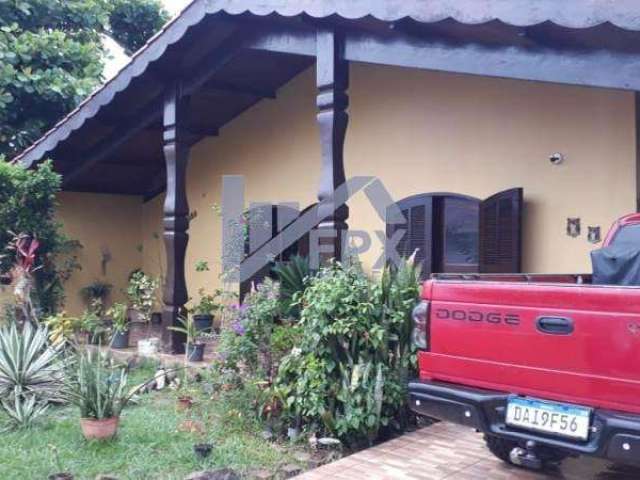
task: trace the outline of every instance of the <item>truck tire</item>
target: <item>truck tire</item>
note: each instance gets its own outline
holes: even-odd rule
[[[517,465],[512,462],[510,454],[513,449],[520,446],[518,442],[491,435],[485,435],[485,442],[487,447],[494,456],[506,463],[521,467],[521,465]],[[558,450],[550,448],[541,448],[535,452],[542,462],[543,468],[553,467],[558,465],[570,455]]]

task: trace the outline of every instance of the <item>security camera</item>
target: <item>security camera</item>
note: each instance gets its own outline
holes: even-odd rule
[[[558,165],[564,162],[564,158],[563,154],[557,152],[550,155],[549,160],[552,165]]]

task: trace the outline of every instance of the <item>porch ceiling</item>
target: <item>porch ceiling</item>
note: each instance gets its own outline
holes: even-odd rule
[[[615,88],[640,90],[640,16],[634,13],[636,0],[601,2],[538,0],[533,8],[531,1],[387,0],[196,0],[147,44],[115,78],[108,82],[15,160],[28,167],[45,158],[53,158],[56,170],[64,175],[64,188],[68,190],[152,196],[164,190],[165,178],[162,145],[162,101],[167,85],[178,80],[191,101],[185,135],[192,144],[205,137],[218,135],[224,126],[260,100],[275,98],[278,89],[315,62],[315,36],[317,28],[337,28],[347,35],[347,60],[456,72]]]

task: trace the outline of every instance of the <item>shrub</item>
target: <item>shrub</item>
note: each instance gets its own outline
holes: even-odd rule
[[[151,315],[156,298],[156,291],[158,287],[158,281],[140,271],[134,271],[130,277],[127,289],[127,294],[132,307],[140,314],[143,321],[149,323],[151,319]]]
[[[55,218],[56,195],[60,190],[61,178],[54,172],[50,162],[45,162],[35,169],[29,170],[0,160],[0,274],[6,273],[13,267],[14,255],[7,250],[15,234],[23,234],[31,238],[36,238],[40,244],[38,251],[35,279],[35,303],[44,314],[54,313],[64,299],[63,283],[78,266],[74,251],[81,245],[66,238]]]
[[[263,378],[270,378],[273,364],[273,358],[271,348],[271,338],[274,327],[280,316],[279,285],[268,278],[246,297],[244,305],[236,305],[229,307],[231,311],[229,328],[223,331],[220,344],[220,354],[223,368],[237,371],[246,370],[251,376],[260,374]]]
[[[405,406],[405,388],[408,372],[415,360],[410,345],[410,314],[417,297],[419,285],[419,274],[411,262],[394,271],[389,270],[384,273],[380,282],[371,282],[358,266],[344,266],[336,264],[322,270],[317,277],[311,279],[300,301],[302,337],[299,347],[283,358],[274,389],[283,404],[285,412],[292,420],[318,426],[326,433],[337,436],[348,443],[357,443],[363,440],[373,441],[383,427],[401,427]]]

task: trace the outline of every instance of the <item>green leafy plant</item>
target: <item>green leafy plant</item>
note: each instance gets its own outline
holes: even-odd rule
[[[64,391],[69,402],[77,406],[80,410],[81,418],[89,418],[98,420],[118,417],[136,392],[128,388],[128,378],[125,368],[121,366],[114,366],[111,362],[109,357],[103,357],[99,351],[80,351],[67,372]]]
[[[112,327],[114,332],[123,333],[129,330],[128,314],[128,308],[126,304],[120,303],[114,303],[108,311],[107,314],[112,320]]]
[[[89,305],[96,300],[100,300],[103,304],[109,295],[113,287],[110,283],[97,280],[82,288],[81,291],[82,296]]]
[[[181,333],[186,336],[186,340],[188,345],[196,345],[198,337],[203,333],[197,329],[194,321],[192,317],[186,316],[188,317],[179,317],[178,320],[181,326],[173,326],[167,327],[171,330]]]
[[[23,395],[18,388],[10,399],[1,401],[2,408],[8,417],[8,429],[29,428],[33,427],[38,420],[45,415],[49,408],[49,404],[43,401],[39,401],[35,395]]]
[[[100,340],[107,330],[105,325],[99,313],[94,309],[86,309],[80,318],[80,322],[82,326],[82,330],[87,333],[93,342]]]
[[[33,169],[27,170],[18,165],[13,165],[3,161],[0,153],[0,275],[5,275],[13,268],[16,258],[15,251],[10,251],[15,235],[19,234],[37,240],[39,244],[33,267],[33,293],[32,300],[40,316],[53,315],[64,299],[64,284],[75,270],[79,268],[75,254],[81,244],[70,240],[62,233],[61,227],[55,216],[56,196],[60,190],[61,178],[53,169],[50,162],[45,162]],[[0,111],[0,131],[3,125]],[[0,79],[0,97],[2,94],[2,83]],[[4,8],[0,2],[0,12]],[[2,142],[0,133],[0,146]]]
[[[385,272],[380,282],[371,281],[357,265],[347,266],[335,264],[322,270],[318,276],[311,278],[300,300],[302,339],[282,360],[274,387],[275,394],[281,400],[285,414],[292,420],[321,428],[324,432],[338,437],[347,443],[372,442],[383,428],[401,428],[405,407],[407,373],[413,364],[414,358],[410,345],[410,312],[418,296],[419,272],[410,261],[397,269]]]
[[[218,311],[222,310],[223,306],[219,301],[219,299],[223,294],[222,290],[218,289],[212,294],[207,294],[205,290],[202,288],[198,291],[200,298],[199,302],[195,304],[192,310],[194,314],[199,315],[213,315]]]
[[[63,365],[59,350],[48,345],[48,333],[45,327],[34,328],[28,323],[21,329],[14,323],[0,330],[0,407],[7,415],[9,428],[24,428],[29,427],[46,412],[49,401],[57,401],[61,399],[59,392],[63,382]]]
[[[157,0],[68,0],[62,1],[21,0],[17,1],[0,1],[0,113],[0,153],[10,157],[27,147],[94,90],[102,80],[103,64],[109,54],[102,46],[102,34],[110,35],[130,51],[136,50],[161,27],[168,17]]]
[[[44,323],[49,331],[49,338],[52,344],[56,346],[62,345],[66,343],[77,343],[77,334],[83,329],[82,321],[78,318],[69,315],[64,311],[46,318]]]
[[[281,262],[277,263],[273,270],[277,277],[280,285],[280,293],[283,311],[286,315],[290,315],[298,318],[301,310],[298,301],[305,289],[312,274],[309,262],[307,258],[295,255],[287,262]]]
[[[128,53],[131,54],[144,46],[148,39],[164,25],[168,19],[168,15],[159,0],[116,0],[111,3],[111,9],[109,18],[109,22],[111,34],[116,41],[125,46]],[[131,28],[135,25],[138,28]]]
[[[44,327],[33,327],[26,323],[21,331],[15,323],[0,329],[0,398],[5,399],[13,395],[18,388],[20,396],[32,396],[44,400],[56,399],[63,380],[63,367],[59,349],[52,347],[48,344],[48,330]]]
[[[127,289],[127,294],[132,307],[137,311],[145,323],[149,323],[151,319],[151,315],[156,299],[156,291],[158,287],[158,280],[151,277],[145,274],[141,271],[134,271],[131,275]]]
[[[204,260],[200,260],[196,262],[195,267],[196,272],[205,272],[210,270],[208,262]]]

